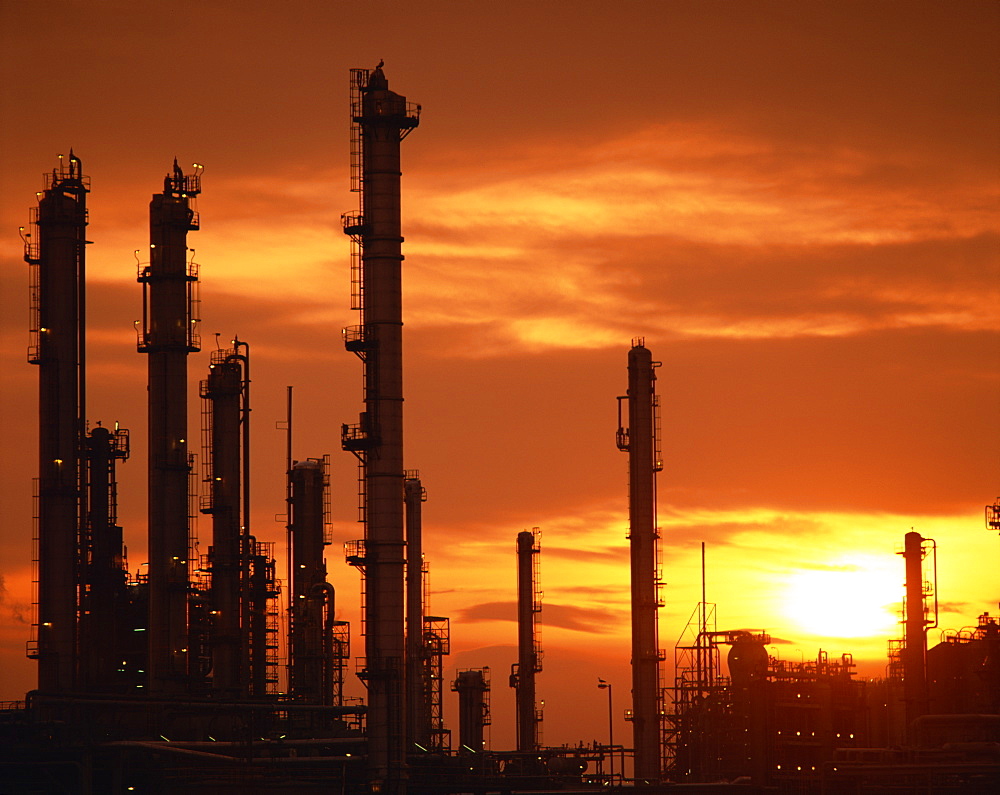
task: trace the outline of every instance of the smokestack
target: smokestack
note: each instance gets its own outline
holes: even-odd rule
[[[38,659],[38,688],[47,693],[68,692],[76,687],[77,584],[80,553],[78,535],[86,512],[83,491],[83,467],[85,395],[85,232],[88,221],[86,203],[90,180],[82,175],[81,163],[71,151],[68,160],[60,155],[60,165],[45,177],[45,189],[31,218],[33,230],[25,236],[25,259],[31,268],[31,340],[28,361],[39,366],[38,574],[37,645],[29,645],[29,656]]]
[[[143,318],[137,350],[148,355],[148,512],[149,586],[148,662],[149,690],[154,693],[175,694],[186,692],[190,684],[188,622],[189,554],[188,481],[190,469],[187,442],[187,354],[201,349],[193,311],[197,281],[197,266],[188,260],[187,233],[199,229],[199,219],[191,204],[200,191],[200,166],[193,175],[185,175],[174,160],[173,171],[165,177],[163,193],[154,195],[150,205],[150,264],[140,267],[138,281],[143,284]]]
[[[541,597],[537,577],[539,547],[534,544],[539,533],[537,527],[532,531],[523,531],[518,534],[517,541],[518,642],[518,662],[512,670],[511,686],[515,688],[517,727],[517,747],[519,751],[535,751],[538,746],[538,715],[536,707],[535,673],[542,671],[541,656],[535,628],[535,615],[541,611]]]
[[[404,584],[402,324],[401,288],[400,169],[400,142],[419,122],[419,108],[410,108],[405,97],[390,91],[381,64],[373,70],[351,70],[352,161],[361,167],[354,175],[354,189],[361,193],[361,213],[344,217],[344,231],[355,241],[352,259],[352,305],[362,311],[362,325],[346,338],[349,348],[363,357],[365,378],[365,410],[358,426],[345,426],[342,445],[358,456],[364,473],[365,575],[367,584],[365,669],[361,672],[368,689],[368,746],[369,786],[374,790],[405,793],[405,679]]]
[[[656,406],[654,361],[640,339],[634,343],[628,355],[628,395],[619,399],[619,425],[617,440],[619,449],[629,452],[629,500],[631,576],[632,640],[632,716],[636,782],[658,783],[661,772],[661,744],[662,696],[660,684],[657,611],[659,606],[658,587],[656,504],[656,472],[663,468],[657,450],[655,411]],[[621,403],[628,400],[628,428],[622,426]]]

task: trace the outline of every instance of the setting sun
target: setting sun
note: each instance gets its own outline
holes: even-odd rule
[[[892,637],[897,633],[896,626],[899,620],[899,609],[902,599],[902,572],[892,567],[893,560],[854,557],[842,559],[826,568],[799,571],[789,576],[785,603],[787,617],[804,631],[812,635],[831,638]]]

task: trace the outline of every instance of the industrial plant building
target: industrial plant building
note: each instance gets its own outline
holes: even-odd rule
[[[420,123],[420,107],[392,90],[380,66],[351,70],[351,178],[360,206],[341,218],[350,243],[351,303],[359,322],[344,329],[344,345],[359,360],[364,390],[360,414],[341,425],[342,448],[357,460],[362,537],[345,545],[346,561],[358,572],[363,593],[360,628],[340,619],[326,560],[330,545],[329,456],[291,460],[292,396],[288,395],[287,516],[288,570],[277,571],[274,543],[259,540],[250,522],[251,340],[214,351],[199,384],[189,383],[188,356],[201,349],[197,314],[200,273],[187,237],[200,229],[201,168],[187,173],[175,162],[149,205],[149,255],[136,272],[143,298],[136,348],[148,364],[148,568],[132,575],[117,517],[117,466],[131,456],[128,430],[88,424],[86,404],[86,237],[89,179],[72,150],[48,175],[24,237],[31,305],[29,361],[38,367],[37,608],[27,655],[37,662],[38,688],[0,712],[0,793],[504,793],[552,791],[811,793],[991,793],[1000,791],[1000,620],[989,615],[927,650],[927,628],[934,625],[923,563],[937,547],[916,533],[906,535],[906,637],[894,642],[886,679],[861,681],[848,654],[790,664],[769,654],[767,630],[718,630],[715,605],[700,603],[667,663],[658,615],[663,599],[655,482],[661,466],[655,360],[641,338],[627,350],[627,393],[620,398],[616,446],[628,455],[631,592],[631,737],[619,746],[548,747],[542,742],[535,684],[544,660],[538,634],[540,534],[530,529],[516,535],[518,655],[508,679],[516,700],[516,747],[505,751],[484,747],[494,678],[487,667],[466,669],[444,683],[444,659],[450,652],[450,618],[427,614],[421,512],[426,494],[418,471],[406,468],[403,442],[402,235],[400,216],[401,143]],[[197,545],[192,520],[198,513],[208,518],[211,543]],[[346,677],[359,676],[367,694],[362,702],[344,696]],[[188,395],[196,386],[203,402],[200,424],[188,417]],[[458,726],[444,725],[444,698],[458,700]],[[1000,507],[990,506],[986,521],[1000,528]],[[277,608],[280,591],[288,595],[287,616]]]

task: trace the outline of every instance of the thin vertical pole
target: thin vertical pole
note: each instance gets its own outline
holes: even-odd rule
[[[294,605],[294,594],[292,590],[292,575],[293,571],[292,554],[292,451],[293,387],[289,385],[286,389],[286,527],[286,591],[288,595],[287,611],[288,617],[287,653],[286,670],[288,679],[287,690],[291,692],[292,683],[293,651],[291,642]]]
[[[709,655],[702,648],[702,641],[706,637],[707,627],[707,606],[706,583],[705,546],[704,540],[701,544],[701,571],[702,593],[701,606],[700,610],[701,614],[701,625],[700,629],[701,639],[698,644],[699,666],[699,679],[701,682],[703,676],[708,679],[709,684],[711,684],[712,676],[712,667],[710,663]]]
[[[706,546],[704,540],[701,544],[701,567],[702,589],[702,606],[707,605],[706,591],[706,573],[705,554]],[[702,616],[703,614],[702,631],[706,631],[706,618],[705,611],[703,607]]]
[[[609,739],[610,761],[610,774],[612,785],[615,777],[614,758],[613,720],[612,685],[608,682],[608,699],[609,721]]]

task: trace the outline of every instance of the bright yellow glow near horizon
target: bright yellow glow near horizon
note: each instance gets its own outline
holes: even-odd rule
[[[871,557],[844,558],[826,568],[797,571],[789,576],[784,597],[785,613],[798,627],[811,635],[834,638],[892,637],[897,631],[902,593],[899,572],[892,565],[897,561]]]

